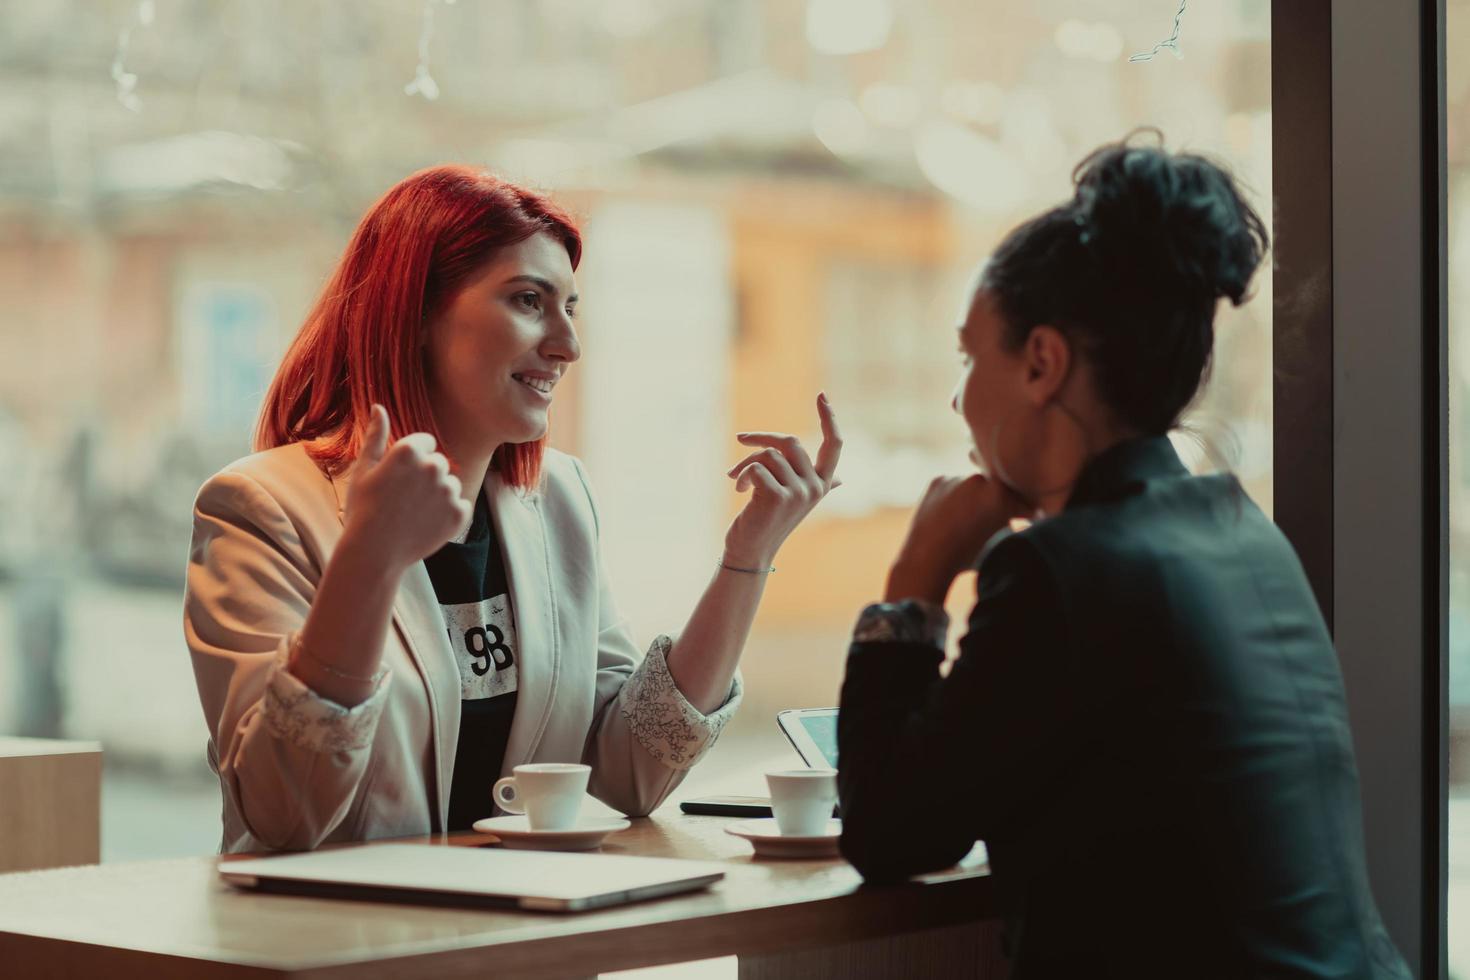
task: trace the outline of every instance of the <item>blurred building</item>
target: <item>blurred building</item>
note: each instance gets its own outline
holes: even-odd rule
[[[947,406],[957,368],[952,330],[972,268],[1015,221],[1067,195],[1072,165],[1088,150],[1141,124],[1230,162],[1270,212],[1269,5],[1258,0],[1192,5],[1181,29],[1182,59],[1126,60],[1168,35],[1174,5],[1051,0],[1029,4],[863,0],[583,0],[228,4],[215,0],[85,3],[7,5],[0,39],[0,441],[14,467],[0,483],[0,566],[21,577],[42,562],[52,571],[39,597],[0,585],[0,690],[53,683],[61,730],[104,739],[111,754],[200,770],[204,736],[177,616],[193,492],[218,466],[249,451],[250,425],[276,362],[365,207],[400,177],[438,161],[471,161],[552,191],[584,219],[589,247],[579,275],[585,355],[558,393],[553,442],[586,458],[605,513],[606,545],[622,602],[643,634],[679,627],[717,557],[725,524],[740,505],[722,472],[743,453],[732,433],[759,427],[817,437],[814,395],[828,391],[845,427],[844,483],[782,551],[745,664],[752,732],[778,707],[834,703],[850,621],[879,588],[913,502],[934,472],[965,467],[966,432]],[[1270,276],[1262,275],[1250,305],[1221,311],[1215,378],[1194,416],[1263,507],[1271,502]],[[54,628],[50,666],[21,666],[8,637],[39,636]],[[0,729],[19,725],[15,703],[0,705]]]

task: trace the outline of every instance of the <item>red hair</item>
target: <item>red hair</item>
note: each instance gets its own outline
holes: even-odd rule
[[[568,213],[545,197],[468,166],[446,165],[419,171],[397,184],[369,209],[279,367],[265,398],[254,437],[256,451],[306,441],[312,458],[332,476],[342,472],[357,457],[374,402],[386,406],[393,440],[416,430],[439,436],[429,400],[422,350],[428,325],[495,251],[545,232],[565,243],[574,270],[581,258],[581,234]],[[546,439],[501,445],[491,462],[509,484],[523,489],[537,485]]]

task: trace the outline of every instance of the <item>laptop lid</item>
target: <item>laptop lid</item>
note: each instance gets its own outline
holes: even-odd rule
[[[361,897],[456,904],[505,906],[548,911],[576,911],[604,907],[706,887],[725,875],[720,865],[685,860],[602,854],[528,851],[417,844],[374,844],[295,854],[218,862],[218,874],[227,882],[241,888],[336,897]]]

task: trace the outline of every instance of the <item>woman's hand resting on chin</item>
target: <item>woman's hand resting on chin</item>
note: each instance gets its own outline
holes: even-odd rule
[[[904,542],[890,570],[884,599],[891,602],[912,598],[942,604],[956,576],[975,565],[985,544],[1014,518],[1031,516],[1032,507],[999,481],[978,473],[965,476],[942,476],[934,478],[917,506]]]

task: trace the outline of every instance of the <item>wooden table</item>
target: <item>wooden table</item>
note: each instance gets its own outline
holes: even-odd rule
[[[843,861],[754,859],[747,843],[723,832],[729,818],[683,815],[671,807],[608,839],[603,852],[723,861],[728,876],[709,890],[590,913],[564,914],[486,910],[248,893],[220,883],[212,856],[0,875],[0,972],[15,977],[312,978],[585,977],[608,971],[737,954],[742,978],[757,980],[790,977],[1005,977],[992,886],[980,847],[956,868],[902,886],[870,887]],[[495,840],[480,834],[460,834],[421,841],[452,846],[484,845]]]
[[[100,843],[101,749],[99,743],[0,736],[0,873],[98,862]]]

